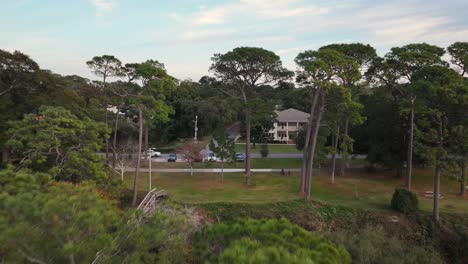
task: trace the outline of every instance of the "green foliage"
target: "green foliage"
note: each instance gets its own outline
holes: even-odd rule
[[[107,78],[109,77],[113,77],[121,75],[121,61],[115,57],[111,55],[104,55],[100,56],[96,56],[92,58],[92,60],[86,62],[87,66],[92,70],[94,74],[103,78],[103,82],[105,83]]]
[[[32,172],[28,170],[21,170],[16,172],[11,169],[12,168],[8,168],[0,171],[0,185],[1,195],[15,195],[28,192],[32,193],[43,190],[47,185],[51,179],[50,175],[43,173]]]
[[[266,50],[262,48],[250,47],[238,47],[224,54],[215,54],[212,59],[213,62],[210,69],[212,71],[221,79],[235,84],[248,86],[244,88],[252,88],[258,85],[269,83],[273,83],[288,79],[293,75],[293,73],[282,67],[282,63],[278,55],[271,51]],[[251,78],[251,76],[258,76],[255,78]]]
[[[171,204],[163,203],[159,207],[152,215],[143,219],[140,223],[132,222],[120,228],[115,247],[110,250],[105,252],[101,259],[101,263],[120,263],[124,262],[129,263],[186,263],[188,255],[186,242],[188,234],[192,232],[189,220],[189,211],[185,208]]]
[[[292,200],[283,202],[260,204],[226,203],[212,203],[200,205],[205,209],[206,209],[209,217],[218,219],[222,221],[232,221],[238,218],[253,218],[257,219],[272,218],[278,218],[285,217],[290,221],[303,227],[309,230],[318,228],[314,225],[322,221],[327,221],[332,220],[354,218],[354,210],[345,207],[323,204],[318,205],[302,200]]]
[[[459,67],[462,77],[467,71],[468,73],[468,42],[455,42],[447,48],[448,51],[451,56],[451,63]]]
[[[261,144],[260,155],[261,153],[262,158],[267,158],[269,153],[268,144],[264,143],[265,144]]]
[[[417,196],[413,193],[405,189],[396,189],[392,197],[391,204],[391,206],[393,209],[405,214],[413,214],[417,212],[418,208],[418,201]]]
[[[307,231],[291,223],[285,219],[259,220],[245,219],[230,223],[222,223],[206,226],[199,232],[194,235],[193,244],[193,252],[195,263],[307,263],[351,263],[350,257],[344,248],[335,245],[323,238]]]
[[[395,235],[387,234],[381,225],[368,225],[358,230],[350,227],[334,230],[326,234],[326,237],[338,244],[342,245],[348,250],[352,257],[353,263],[406,263],[410,264],[423,263],[445,263],[439,254],[430,246],[426,247],[418,245],[407,240],[399,238]]]
[[[74,185],[66,183],[53,183],[44,191],[34,193],[34,187],[12,195],[3,193],[0,197],[0,254],[5,262],[14,263],[36,260],[46,263],[60,263],[72,261],[79,263],[89,263],[94,259],[96,252],[103,248],[111,245],[113,237],[112,233],[119,222],[118,215],[113,203],[101,198],[95,190],[95,186],[90,184]],[[24,177],[24,173],[18,173],[17,179]],[[38,179],[37,174],[32,177]],[[5,174],[0,175],[3,179]]]
[[[213,139],[210,143],[210,150],[212,150],[221,161],[229,161],[227,160],[233,161],[235,158],[235,143],[233,139],[229,137],[229,136],[222,126],[221,128],[216,129],[214,136],[213,134]]]
[[[54,179],[78,182],[83,180],[92,179],[101,180],[106,178],[101,160],[96,154],[102,147],[102,138],[106,136],[108,132],[104,125],[96,122],[87,118],[80,119],[69,111],[61,107],[42,106],[39,110],[38,114],[28,114],[20,121],[12,122],[12,127],[9,132],[11,136],[8,144],[20,160],[19,166],[30,168],[37,171],[47,172],[53,175]]]

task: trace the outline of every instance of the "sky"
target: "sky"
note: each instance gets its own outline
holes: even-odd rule
[[[169,74],[178,78],[198,81],[201,76],[209,74],[208,70],[213,54],[226,52],[240,46],[262,47],[278,54],[287,68],[295,70],[294,58],[299,52],[317,49],[326,44],[359,42],[373,45],[382,56],[392,47],[424,42],[445,47],[456,41],[468,41],[468,0],[401,0],[391,1],[369,0],[324,1],[302,0],[100,0],[0,0],[0,49],[11,51],[18,50],[29,55],[43,68],[65,75],[74,74],[96,79],[84,63],[95,56],[107,54],[117,56],[123,63],[138,62],[154,59],[164,63]]]

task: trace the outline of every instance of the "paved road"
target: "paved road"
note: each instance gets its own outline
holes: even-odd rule
[[[165,172],[169,173],[186,172],[190,172],[191,170],[192,169],[187,168],[183,169],[179,168],[174,168],[172,169],[153,169],[150,171],[155,172]],[[192,171],[195,172],[216,173],[221,173],[221,168],[215,168],[199,169],[197,168]],[[241,172],[241,173],[245,171],[245,169],[239,168],[226,168],[225,167],[224,172],[229,173],[237,173]],[[281,169],[251,169],[252,172],[281,172]],[[285,173],[292,172],[300,172],[301,168],[294,168],[288,169],[284,168]],[[149,168],[141,168],[140,171],[143,172],[149,172]],[[135,169],[136,168],[131,168],[127,171],[134,171]]]
[[[302,159],[302,153],[270,153],[267,158],[278,159]],[[160,157],[154,157],[151,159],[155,162],[162,162],[167,161],[168,155],[170,155],[166,153],[162,153]],[[352,155],[351,159],[355,159],[362,160],[367,158],[367,155],[356,154],[358,155]],[[259,153],[251,153],[251,158],[256,159],[261,158],[261,154]],[[203,150],[202,151],[202,155],[206,158],[208,154],[209,150],[205,149]],[[178,160],[182,161],[183,157],[180,155],[178,155]],[[105,153],[97,153],[100,155],[105,157]],[[342,157],[339,155],[337,155],[337,159],[339,159]],[[330,159],[331,159],[331,155],[326,156]],[[112,157],[112,153],[109,153],[109,156]],[[134,156],[136,159],[136,155],[131,155]]]

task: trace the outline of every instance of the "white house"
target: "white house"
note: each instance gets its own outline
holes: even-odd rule
[[[298,130],[307,124],[309,116],[309,114],[292,108],[281,111],[275,111],[277,116],[274,125],[273,129],[269,132],[273,139],[275,141],[287,143],[293,143],[295,139]]]

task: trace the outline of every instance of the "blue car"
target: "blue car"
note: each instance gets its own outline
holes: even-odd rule
[[[236,153],[235,156],[235,161],[238,162],[244,162],[245,160],[245,154],[243,153]]]
[[[177,157],[176,154],[169,154],[167,161],[170,162],[175,162],[177,161]]]

